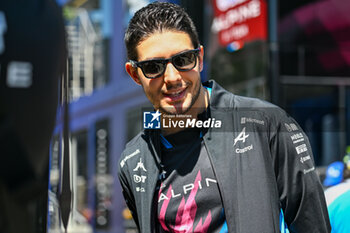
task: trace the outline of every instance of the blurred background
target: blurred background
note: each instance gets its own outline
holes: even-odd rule
[[[313,149],[316,164],[323,180],[325,167],[332,162],[343,158],[346,146],[350,144],[350,126],[348,120],[350,113],[350,1],[340,0],[296,0],[292,1],[262,0],[168,0],[184,7],[196,24],[200,39],[205,49],[205,66],[202,76],[203,81],[213,79],[236,94],[266,99],[286,109],[289,114],[295,118],[308,135]],[[151,107],[140,87],[134,84],[125,71],[126,53],[123,41],[124,32],[131,17],[138,9],[154,1],[148,0],[56,0],[62,6],[67,34],[68,58],[67,64],[69,108],[71,190],[74,192],[69,232],[86,232],[113,233],[136,232],[130,214],[126,208],[117,176],[117,162],[126,142],[138,133],[142,128],[142,108]],[[62,111],[58,112],[56,127],[50,149],[49,200],[47,224],[48,232],[62,232],[62,223],[59,213],[58,195],[62,178],[62,134],[63,122]]]

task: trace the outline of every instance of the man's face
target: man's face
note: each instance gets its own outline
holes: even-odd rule
[[[203,48],[201,47],[196,65],[191,71],[178,71],[170,61],[166,66],[166,70],[162,76],[154,79],[149,79],[145,77],[140,68],[135,68],[131,67],[130,63],[126,63],[126,69],[135,82],[141,85],[146,95],[156,110],[170,114],[176,114],[191,113],[193,109],[203,107],[197,105],[202,105],[201,101],[197,101],[200,94],[201,89],[200,72],[203,66]],[[165,31],[160,33],[155,33],[143,40],[136,48],[138,55],[138,62],[143,61],[158,58],[156,59],[162,58],[167,59],[182,52],[195,49],[188,34],[180,31]]]

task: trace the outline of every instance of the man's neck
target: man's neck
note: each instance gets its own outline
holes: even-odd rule
[[[193,119],[197,120],[198,119],[198,115],[206,110],[209,104],[209,95],[208,91],[205,87],[201,85],[200,95],[199,95],[197,100],[193,106],[186,113],[182,114],[177,114],[172,117],[164,120],[167,124],[167,128],[166,129],[163,125],[162,132],[164,136],[176,133],[186,129],[185,127],[181,127],[178,123],[178,122],[182,121],[186,122],[188,119],[193,120]]]

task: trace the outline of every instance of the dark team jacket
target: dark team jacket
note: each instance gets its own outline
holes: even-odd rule
[[[229,232],[234,233],[269,233],[280,232],[279,221],[280,210],[283,210],[285,220],[291,232],[313,233],[330,232],[330,225],[323,190],[314,166],[312,151],[307,137],[298,124],[281,109],[262,100],[238,96],[225,90],[212,80],[203,85],[212,87],[210,102],[210,118],[222,121],[221,128],[209,128],[203,138],[218,183]],[[156,206],[161,165],[159,130],[145,130],[127,144],[119,162],[119,168],[118,175],[126,202],[141,233],[157,232],[158,224]]]

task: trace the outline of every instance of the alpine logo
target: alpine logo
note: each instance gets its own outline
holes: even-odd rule
[[[244,127],[242,131],[240,133],[234,140],[234,147],[238,141],[242,141],[244,144],[245,140],[249,137],[249,134],[246,134],[246,127]]]
[[[236,145],[238,141],[242,141],[240,142],[245,143],[246,140],[249,136],[249,134],[246,134],[246,127],[244,127],[237,137],[234,139],[234,143],[233,147],[234,146]],[[236,148],[235,151],[237,154],[241,154],[251,150],[253,150],[253,144],[250,145],[243,148]]]

